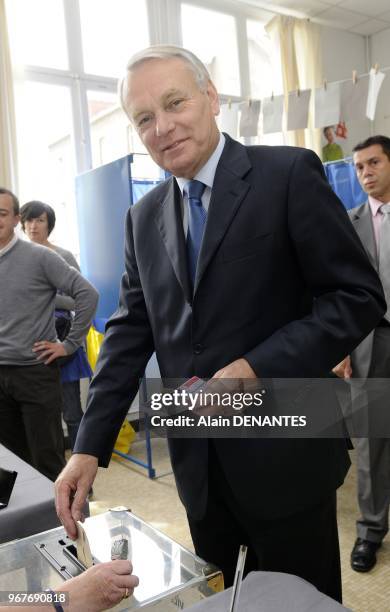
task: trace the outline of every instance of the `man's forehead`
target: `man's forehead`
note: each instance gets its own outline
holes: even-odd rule
[[[353,156],[355,163],[357,162],[368,161],[373,158],[384,155],[384,152],[382,146],[378,144],[376,144],[368,147],[355,152]]]
[[[174,86],[170,86],[168,83],[166,87],[162,87],[161,90],[157,91],[156,93],[158,97],[158,99],[165,100],[178,95],[182,95],[185,91],[186,87]],[[131,93],[129,96],[131,102]],[[135,98],[135,102],[137,101]],[[152,92],[149,93],[153,93],[153,90]]]

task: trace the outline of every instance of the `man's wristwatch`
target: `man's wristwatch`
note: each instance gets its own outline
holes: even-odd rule
[[[57,593],[50,588],[45,588],[45,592],[50,594],[52,595],[52,599],[51,603],[56,612],[64,612],[64,609],[62,605],[58,601],[58,593]]]

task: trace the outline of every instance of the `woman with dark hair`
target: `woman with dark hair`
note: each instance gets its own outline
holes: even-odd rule
[[[50,242],[48,238],[54,228],[56,221],[55,212],[51,206],[45,203],[38,201],[30,201],[23,205],[20,211],[22,228],[30,240],[47,247],[55,251],[71,266],[80,271],[79,265],[71,252]],[[63,308],[70,310],[74,310],[74,300],[68,296],[57,295],[56,307]],[[65,303],[65,306],[60,305]]]
[[[61,375],[63,394],[63,416],[67,427],[71,449],[73,449],[79,425],[83,415],[80,398],[80,378],[91,377],[92,373],[87,360],[84,349],[80,347],[61,367]],[[55,251],[72,267],[80,271],[79,265],[71,252],[50,242],[49,237],[55,225],[56,219],[55,212],[51,206],[41,201],[29,201],[20,209],[22,228],[30,240]],[[61,341],[65,338],[71,325],[72,315],[75,305],[74,299],[69,296],[58,293],[56,297],[55,306],[56,325],[57,335]]]

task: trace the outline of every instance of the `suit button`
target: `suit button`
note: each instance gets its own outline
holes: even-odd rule
[[[198,355],[202,353],[204,349],[203,345],[199,343],[198,343],[193,346],[193,350],[194,354]]]

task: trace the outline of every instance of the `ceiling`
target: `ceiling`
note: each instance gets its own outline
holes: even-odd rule
[[[241,0],[251,5],[277,13],[281,13],[299,17],[306,17],[317,23],[327,26],[333,27],[368,36],[386,29],[390,28],[390,0]]]

